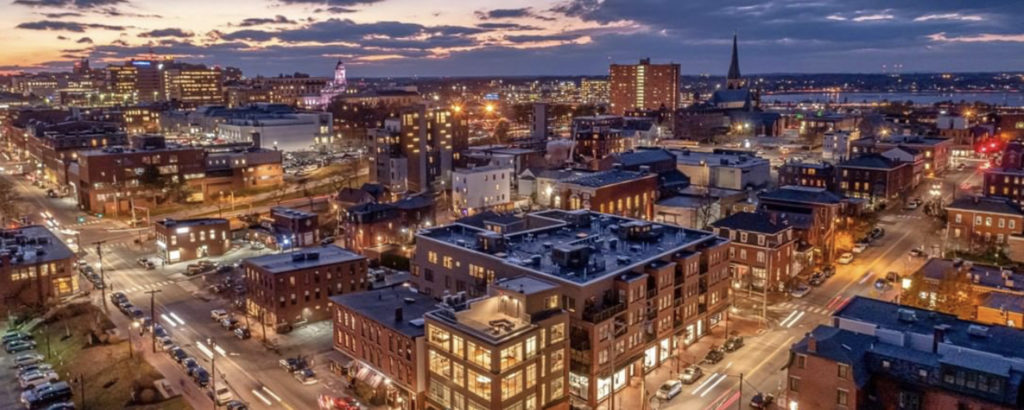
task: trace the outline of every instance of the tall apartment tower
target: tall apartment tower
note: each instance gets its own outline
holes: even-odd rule
[[[675,63],[665,64],[651,64],[649,58],[639,60],[639,64],[629,65],[614,64],[610,66],[609,86],[611,114],[622,115],[626,112],[634,109],[651,110],[656,110],[662,107],[673,111],[678,107],[679,91],[680,65]]]
[[[544,141],[547,139],[548,127],[548,116],[547,114],[548,104],[544,103],[534,103],[533,108],[533,115],[531,129],[531,139],[534,141]]]
[[[461,114],[457,114],[446,108],[428,108],[424,105],[418,105],[402,109],[400,117],[399,147],[402,156],[407,159],[407,184],[409,192],[419,192],[445,188],[443,184],[450,176],[456,151],[468,142],[468,132],[466,120]]]

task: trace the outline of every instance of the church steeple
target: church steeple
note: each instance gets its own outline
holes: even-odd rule
[[[734,32],[731,60],[727,78],[726,89],[739,89],[744,87],[745,83],[740,74],[738,59],[738,53],[737,36]]]

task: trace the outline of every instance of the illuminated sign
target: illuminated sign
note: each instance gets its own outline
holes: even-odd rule
[[[151,62],[147,61],[132,61],[132,65],[135,66],[139,66],[146,67],[151,66]]]
[[[496,93],[489,93],[485,95],[484,98],[486,100],[494,101],[499,100],[500,96]]]
[[[178,234],[182,234],[190,232],[189,231],[189,227],[178,227],[175,232]]]

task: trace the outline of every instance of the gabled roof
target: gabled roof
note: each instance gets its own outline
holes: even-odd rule
[[[734,230],[747,231],[768,234],[776,234],[788,228],[788,225],[778,223],[774,222],[766,215],[758,213],[744,212],[739,212],[712,223],[712,227],[726,228]]]
[[[898,168],[907,164],[896,161],[894,161],[880,154],[876,154],[872,153],[858,156],[847,160],[840,163],[839,167],[848,167],[865,168],[889,170]]]
[[[817,188],[797,186],[785,186],[759,194],[759,198],[795,202],[821,204],[838,204],[842,201],[837,195],[823,188]]]
[[[961,197],[956,199],[945,208],[949,209],[953,209],[998,214],[1020,216],[1024,215],[1024,211],[1017,205],[1008,199],[999,197],[987,197],[970,196],[966,197]]]

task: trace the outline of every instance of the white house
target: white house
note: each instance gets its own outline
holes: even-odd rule
[[[481,166],[483,167],[465,168],[457,168],[452,173],[452,209],[460,215],[467,216],[486,210],[505,207],[512,203],[511,184],[513,177],[513,170],[512,166],[493,165]]]

